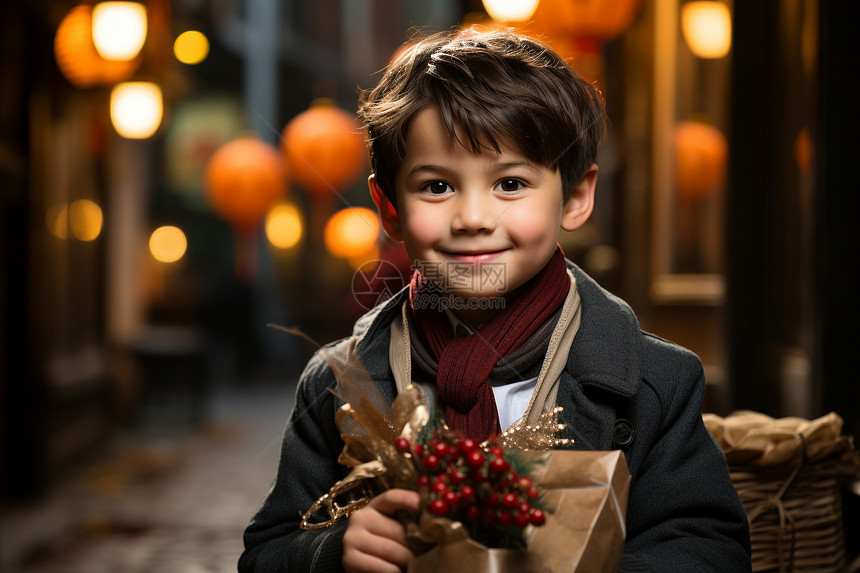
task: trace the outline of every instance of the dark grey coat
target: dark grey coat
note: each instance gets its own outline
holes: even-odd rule
[[[627,515],[627,536],[621,571],[710,572],[750,571],[750,543],[747,517],[730,479],[724,457],[704,426],[700,414],[705,388],[701,363],[693,353],[656,336],[642,332],[630,307],[604,290],[576,266],[568,263],[576,279],[582,305],[582,322],[574,340],[560,384],[557,403],[564,408],[560,422],[567,425],[561,437],[574,438],[574,448],[588,450],[623,449],[632,478]],[[343,445],[333,417],[340,404],[327,389],[335,386],[335,377],[318,352],[305,369],[297,390],[296,403],[285,431],[278,474],[270,491],[244,534],[245,550],[239,561],[239,572],[342,571],[341,556],[345,520],[326,530],[300,531],[301,515],[348,471],[336,462]],[[394,399],[395,387],[388,361],[390,323],[398,314],[405,295],[403,291],[356,322],[353,336],[359,338],[358,351],[367,370],[387,398]]]

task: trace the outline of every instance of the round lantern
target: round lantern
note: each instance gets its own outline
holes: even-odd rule
[[[213,210],[224,219],[240,234],[249,234],[259,226],[269,209],[285,194],[287,179],[282,157],[276,147],[255,137],[245,136],[236,139],[220,147],[208,161],[205,172],[205,185],[208,201]]]
[[[324,234],[324,241],[329,252],[338,257],[348,258],[360,256],[370,251],[375,247],[379,234],[379,220],[375,211],[362,207],[345,208],[334,214],[329,220],[325,227]]]
[[[70,10],[60,23],[54,39],[55,58],[62,73],[70,83],[79,88],[86,88],[91,86],[118,83],[131,77],[141,64],[140,57],[126,61],[106,60],[99,55],[93,43],[92,28],[92,7],[88,5],[78,5]]]
[[[316,100],[310,108],[294,117],[286,126],[283,133],[283,147],[293,178],[304,188],[317,197],[326,197],[353,183],[367,167],[366,147],[361,129],[352,115],[337,107],[329,100]]]
[[[617,37],[631,25],[637,13],[640,0],[578,0],[574,2],[567,0],[540,0],[529,28],[549,36],[570,35],[607,40]]]
[[[700,121],[687,121],[677,125],[674,132],[674,137],[677,189],[682,199],[695,200],[707,198],[720,192],[725,182],[727,165],[728,145],[725,136],[716,128]]]

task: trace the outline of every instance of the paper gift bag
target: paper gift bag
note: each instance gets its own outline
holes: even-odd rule
[[[527,549],[543,556],[553,573],[615,573],[618,569],[624,548],[626,507],[629,492],[630,476],[622,451],[605,452],[558,450],[553,452],[542,475],[536,480],[545,491],[547,523],[535,529]]]
[[[550,573],[543,557],[531,551],[512,549],[491,549],[471,539],[467,539],[453,543],[441,544],[426,553],[411,559],[408,568],[408,573]]]

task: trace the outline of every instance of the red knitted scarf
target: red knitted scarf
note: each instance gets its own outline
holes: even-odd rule
[[[444,312],[437,308],[415,307],[414,302],[419,295],[426,295],[428,291],[445,294],[439,289],[433,289],[429,280],[417,271],[413,275],[410,285],[410,302],[415,320],[415,330],[438,363],[436,378],[438,407],[443,413],[448,426],[479,442],[500,433],[500,423],[489,376],[497,361],[522,345],[561,307],[569,291],[570,285],[563,253],[559,245],[548,263],[538,274],[507,297],[505,308],[472,335],[455,337],[450,323]]]

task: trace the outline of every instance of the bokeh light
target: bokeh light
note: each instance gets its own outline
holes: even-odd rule
[[[337,257],[346,258],[356,257],[366,253],[374,248],[379,235],[379,221],[376,212],[364,207],[353,207],[339,211],[332,216],[327,223],[324,230],[324,242],[330,253]]]
[[[527,20],[533,16],[539,3],[539,0],[483,0],[483,4],[485,9],[492,19],[498,22],[502,22],[515,21],[519,22]]]
[[[176,39],[173,46],[175,58],[185,64],[192,65],[197,64],[205,60],[208,55],[210,48],[208,38],[201,32],[194,30],[189,30],[179,35]]]
[[[289,203],[279,203],[272,208],[267,215],[266,219],[265,228],[266,235],[270,243],[274,246],[281,249],[286,249],[295,246],[301,238],[303,233],[303,227],[301,215],[296,207]]]
[[[695,1],[684,4],[682,8],[682,28],[684,37],[692,52],[700,58],[711,59],[721,58],[727,55],[730,49],[732,36],[731,25],[731,17],[728,7],[720,2],[714,1]]]
[[[100,56],[108,60],[130,60],[136,57],[143,47],[147,33],[147,19],[146,8],[138,2],[111,1],[98,3],[94,6],[92,14],[92,36],[95,47]]]
[[[110,106],[110,113],[112,122],[117,132],[123,137],[131,139],[146,139],[155,133],[160,125],[163,113],[162,90],[157,84],[150,82],[124,82],[114,87],[111,93]]]
[[[83,199],[71,202],[68,208],[68,227],[72,236],[81,241],[91,241],[96,239],[101,233],[103,221],[103,216],[102,211],[98,204],[90,200]]]
[[[157,260],[164,263],[172,263],[177,261],[183,257],[187,248],[187,240],[183,231],[177,227],[168,225],[157,228],[150,236],[149,245],[150,251],[153,257]]]

